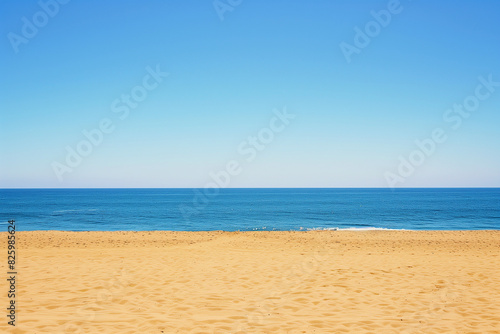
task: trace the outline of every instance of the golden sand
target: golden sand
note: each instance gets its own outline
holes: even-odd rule
[[[7,324],[8,318],[4,316],[0,324],[0,333],[130,333],[500,333],[500,231],[384,231],[234,232],[47,232],[17,232],[17,317],[15,330]],[[8,284],[0,284],[2,309],[6,310]],[[7,233],[0,233],[0,248],[6,250]],[[2,276],[7,276],[6,254],[1,266]]]

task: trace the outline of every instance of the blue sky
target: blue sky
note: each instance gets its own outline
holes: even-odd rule
[[[212,1],[160,0],[130,1],[69,1],[63,4],[53,0],[41,1],[52,15],[48,15],[37,1],[1,1],[1,34],[0,187],[204,187],[233,160],[239,164],[239,173],[231,175],[227,187],[386,187],[392,185],[398,187],[500,187],[500,86],[478,88],[485,95],[456,129],[458,114],[445,114],[455,104],[473,101],[480,78],[500,83],[500,1],[351,1],[308,1],[220,0],[218,13]],[[263,135],[278,111],[285,110],[296,117],[257,150],[252,162],[238,148],[252,149],[248,137]],[[76,152],[80,142],[87,140],[81,131],[97,129],[102,120],[111,120],[113,131],[106,133],[74,167],[67,165],[68,147]],[[123,120],[111,105],[134,91],[147,94]],[[415,165],[409,158],[422,158],[415,141],[430,139],[435,129],[442,129],[447,140],[438,144]],[[356,48],[356,26],[365,34],[376,25],[367,44],[346,58],[340,46],[343,42]],[[153,90],[143,90],[144,78],[158,67],[164,75]],[[390,13],[390,22],[381,26],[371,13]],[[413,166],[411,173],[402,173],[402,159]],[[24,25],[34,25],[36,34]],[[387,8],[398,8],[392,14]]]

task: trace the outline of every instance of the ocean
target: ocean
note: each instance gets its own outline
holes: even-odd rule
[[[191,231],[223,230],[228,231],[344,229],[360,230],[375,229],[436,230],[457,230],[500,229],[500,188],[441,188],[387,189],[372,188],[366,189],[316,189],[267,189],[41,189],[0,189],[0,224],[4,225],[13,218],[16,222],[16,228],[21,231],[42,230],[85,231],[133,231],[156,230]]]

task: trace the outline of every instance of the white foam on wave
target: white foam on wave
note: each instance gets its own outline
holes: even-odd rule
[[[349,227],[345,228],[333,227],[319,227],[317,228],[307,228],[305,229],[309,231],[322,230],[329,230],[338,231],[336,230],[343,231],[372,231],[376,230],[393,231],[401,231],[405,229],[392,229],[388,228],[372,227]]]

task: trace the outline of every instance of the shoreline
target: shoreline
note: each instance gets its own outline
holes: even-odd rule
[[[20,333],[47,332],[162,333],[332,333],[367,333],[371,332],[408,333],[496,332],[500,327],[500,230],[443,231],[393,231],[381,230],[359,231],[321,231],[178,232],[174,231],[118,231],[108,232],[16,231],[18,258],[17,302],[19,306],[16,330]],[[0,247],[6,250],[7,232],[1,232]],[[6,261],[1,261],[0,270],[6,272]],[[0,323],[0,331],[8,329],[5,321]],[[4,306],[9,301],[3,294],[0,301]]]
[[[132,233],[145,232],[154,232],[183,233],[209,233],[213,232],[222,233],[243,233],[266,232],[281,232],[285,233],[290,232],[290,233],[297,232],[305,233],[312,232],[386,232],[500,232],[500,229],[456,229],[458,230],[450,229],[437,230],[425,229],[399,229],[367,227],[368,228],[314,228],[290,230],[270,230],[266,229],[250,230],[172,230],[55,230],[16,230],[17,232],[26,233],[62,232],[67,233],[87,233],[91,232],[104,233],[119,233],[128,232]],[[5,233],[5,231],[1,231],[0,234]],[[3,223],[3,225],[8,225],[8,223]]]
[[[164,241],[168,241],[172,237],[181,237],[185,238],[194,237],[198,240],[210,239],[215,236],[271,237],[281,239],[291,236],[301,236],[315,240],[314,236],[321,236],[325,238],[339,239],[346,238],[355,240],[362,238],[366,238],[375,240],[386,237],[395,241],[413,240],[438,239],[448,237],[441,241],[454,240],[464,240],[472,236],[477,237],[491,235],[497,235],[500,242],[500,230],[418,230],[358,229],[354,230],[347,229],[343,230],[301,230],[281,231],[273,230],[239,231],[212,230],[206,231],[182,231],[162,230],[140,231],[67,231],[53,230],[19,231],[15,232],[21,244],[26,237],[29,241],[27,245],[22,245],[30,248],[51,245],[58,239],[62,245],[69,244],[73,241],[83,241],[90,237],[98,237],[93,241],[98,241],[100,245],[105,244],[106,239],[110,244],[125,240],[129,245],[135,245],[139,243],[146,245],[149,240],[158,240],[153,237],[158,237]],[[0,248],[5,241],[8,232],[0,232]]]

